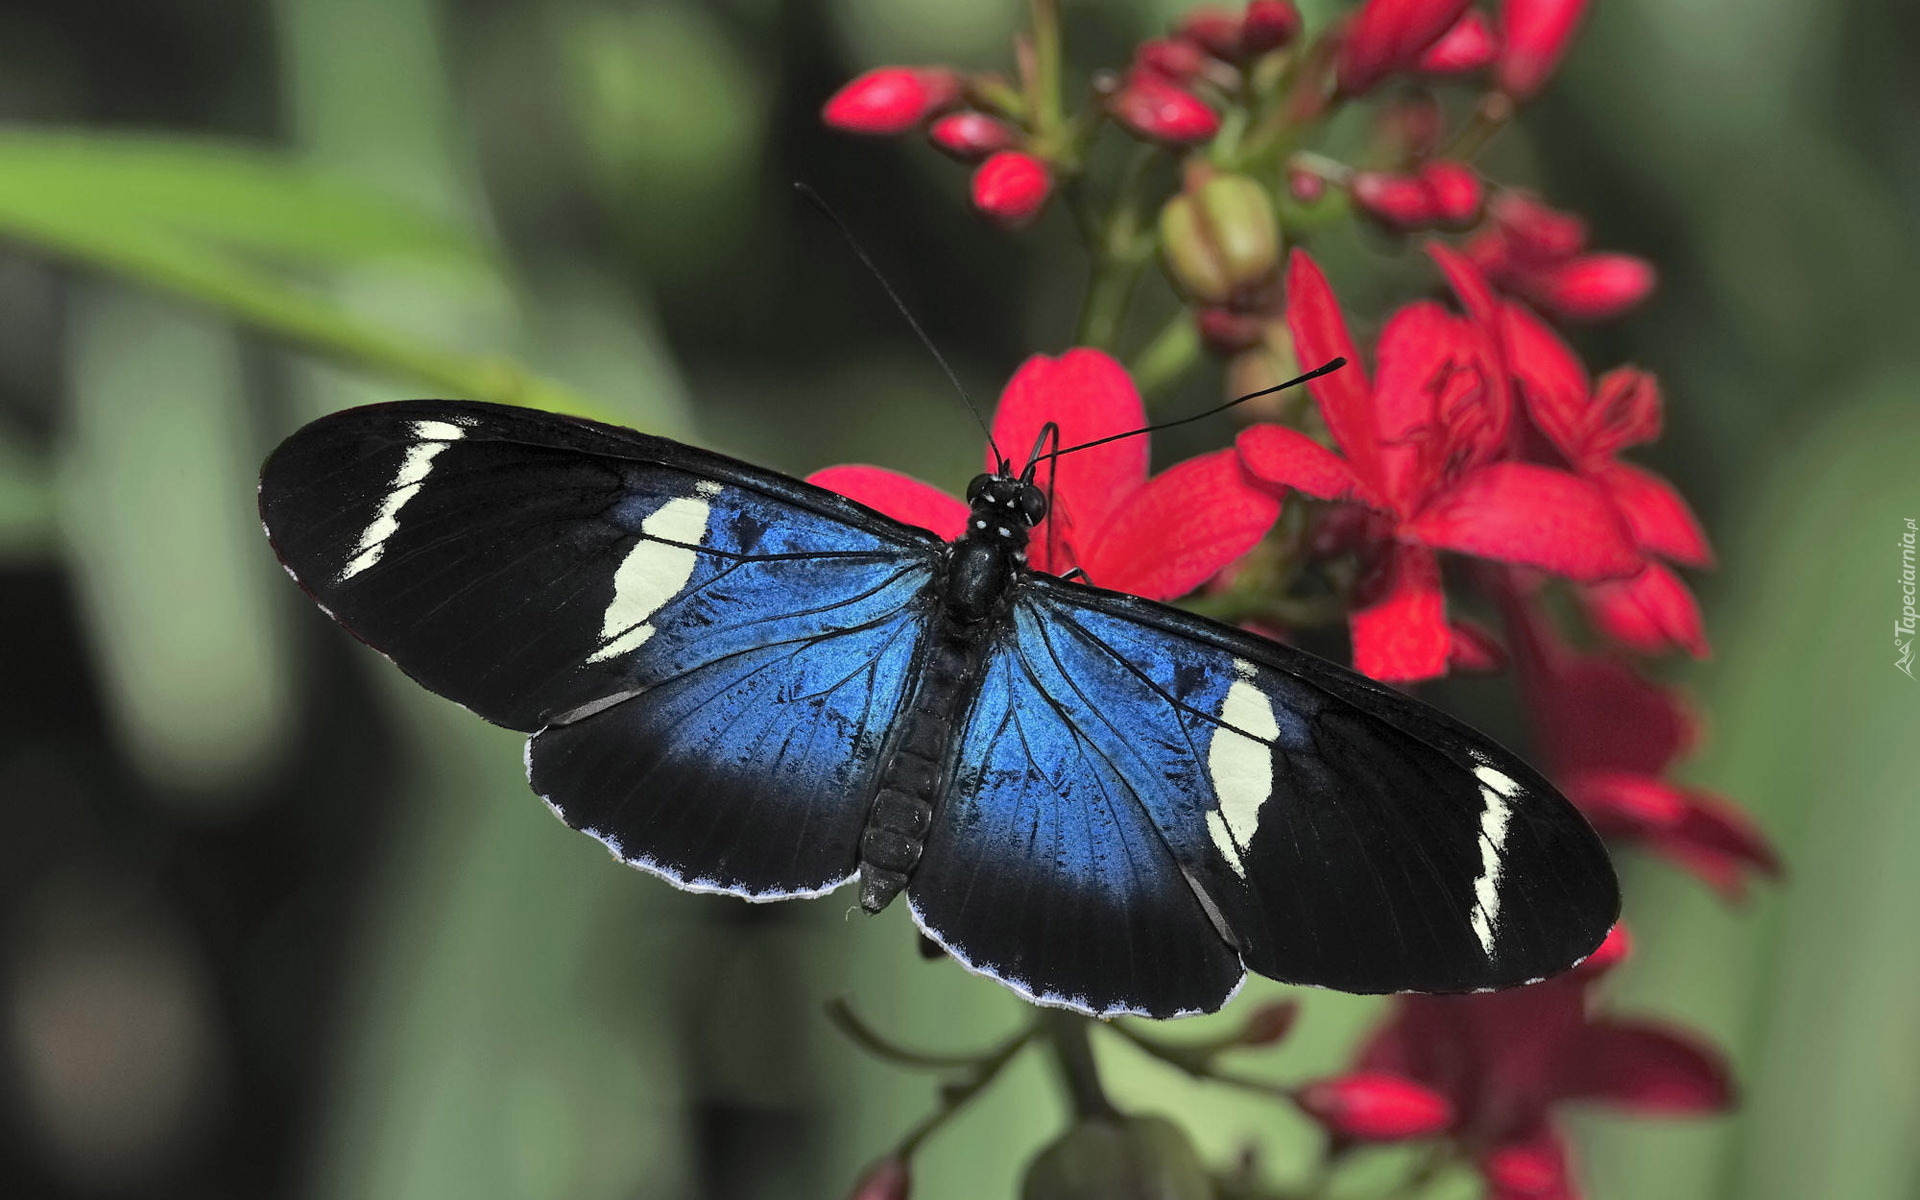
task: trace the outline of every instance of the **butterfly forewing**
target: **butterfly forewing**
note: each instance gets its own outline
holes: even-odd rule
[[[1618,914],[1618,891],[1603,845],[1575,809],[1519,758],[1423,703],[1300,652],[1158,604],[1035,576],[1023,587],[1016,653],[1058,664],[1049,699],[1088,714],[1075,727],[1099,752],[1120,763],[1171,852],[1216,912],[1249,969],[1280,979],[1358,992],[1461,991],[1515,985],[1561,970],[1595,948]]]
[[[260,490],[263,519],[286,568],[332,615],[426,686],[505,726],[544,733],[529,748],[535,785],[569,823],[594,833],[624,858],[684,884],[763,898],[819,892],[853,871],[867,777],[906,693],[910,664],[925,630],[939,540],[819,489],[670,441],[528,410],[452,402],[414,402],[344,411],[300,430],[267,461]]]

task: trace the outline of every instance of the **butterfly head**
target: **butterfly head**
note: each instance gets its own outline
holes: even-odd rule
[[[1046,495],[1030,481],[1002,472],[975,476],[967,490],[967,499],[972,511],[969,522],[970,530],[980,536],[997,535],[1003,540],[1025,544],[1027,532],[1046,516],[1048,507]]]

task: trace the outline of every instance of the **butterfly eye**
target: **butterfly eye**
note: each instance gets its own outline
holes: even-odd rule
[[[1048,508],[1047,500],[1044,493],[1038,487],[1027,485],[1022,488],[1018,501],[1021,512],[1029,526],[1037,525],[1046,515]]]
[[[969,505],[976,504],[981,495],[994,477],[988,474],[981,474],[974,477],[969,484],[966,491],[966,499]]]

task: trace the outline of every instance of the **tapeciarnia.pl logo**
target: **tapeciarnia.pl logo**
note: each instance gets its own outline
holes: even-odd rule
[[[1901,540],[1902,569],[1900,575],[1903,604],[1900,617],[1895,624],[1896,668],[1914,679],[1916,615],[1916,519],[1907,517]]]

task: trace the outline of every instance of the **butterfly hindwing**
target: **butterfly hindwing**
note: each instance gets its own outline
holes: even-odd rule
[[[1603,846],[1576,811],[1519,758],[1418,701],[1301,653],[1150,601],[1033,576],[1022,582],[1010,643],[1001,658],[1025,663],[1038,701],[1062,715],[1057,749],[1127,782],[1126,796],[1152,826],[1176,870],[1137,871],[1124,907],[1136,913],[1171,911],[1174,882],[1185,883],[1250,969],[1275,978],[1360,992],[1455,992],[1518,984],[1562,969],[1596,947],[1617,914],[1618,892]],[[1014,807],[1017,783],[988,784],[975,804],[985,812]],[[970,949],[989,965],[1009,951],[981,944]],[[1192,921],[1160,916],[1169,937]],[[1008,870],[1004,858],[986,861],[979,874]],[[1034,842],[1029,858],[1063,857]],[[984,694],[976,722],[995,719]],[[938,931],[935,907],[921,902]]]
[[[596,834],[626,860],[688,885],[762,898],[813,893],[843,881],[854,868],[868,775],[907,692],[911,662],[927,625],[940,540],[818,488],[678,443],[552,414],[460,402],[411,402],[338,412],[297,432],[268,461],[260,484],[262,517],[286,568],[332,615],[426,686],[503,725],[539,733],[528,749],[532,782],[570,824]]]
[[[1238,957],[1220,937],[1154,819],[1136,759],[1126,753],[1124,733],[1107,727],[1099,685],[1086,689],[1045,652],[1045,635],[1023,611],[988,650],[982,684],[962,735],[951,785],[932,822],[925,853],[907,892],[917,922],[959,960],[1006,983],[1031,999],[1101,1014],[1129,1012],[1162,1017],[1218,1009],[1244,976]]]

